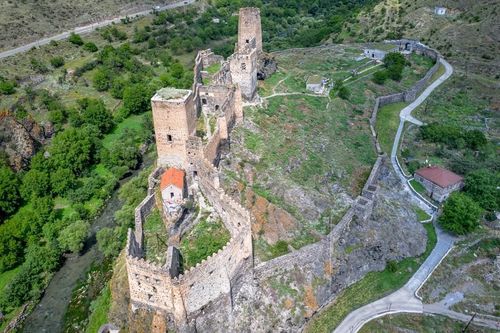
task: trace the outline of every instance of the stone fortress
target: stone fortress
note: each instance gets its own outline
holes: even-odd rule
[[[135,230],[129,230],[126,248],[126,262],[132,309],[142,308],[155,311],[165,316],[177,331],[197,331],[197,319],[210,313],[214,305],[230,309],[241,309],[238,293],[243,289],[244,303],[251,304],[254,291],[248,294],[248,283],[257,284],[267,277],[282,273],[295,266],[321,262],[331,262],[335,256],[333,249],[355,216],[361,222],[370,218],[379,189],[379,177],[387,155],[381,151],[371,120],[374,144],[379,155],[361,193],[341,220],[324,239],[293,252],[254,266],[252,238],[252,225],[254,218],[249,211],[224,192],[220,185],[221,174],[218,167],[223,149],[229,141],[232,128],[243,121],[243,103],[257,101],[257,77],[262,78],[262,68],[269,59],[262,51],[262,37],[259,8],[240,8],[238,39],[234,53],[227,60],[209,50],[200,51],[195,60],[193,85],[191,90],[167,88],[160,89],[151,100],[158,156],[157,167],[149,177],[148,194],[135,211]],[[175,167],[185,171],[190,194],[201,193],[219,216],[230,235],[230,241],[221,249],[190,269],[182,271],[179,250],[173,245],[168,246],[165,262],[161,265],[145,260],[143,223],[156,205],[155,191],[160,177],[166,167]],[[412,100],[437,70],[438,62],[426,76],[407,92],[378,98],[372,117],[377,114],[378,106],[400,100]],[[413,40],[387,41],[403,51],[431,52],[435,59],[439,58],[438,54]],[[318,303],[326,303],[333,290],[325,290]],[[348,284],[348,280],[331,285],[337,290],[341,289],[342,283]],[[331,280],[343,272],[332,273]]]
[[[241,8],[239,20],[239,36],[235,51],[226,61],[209,50],[200,51],[196,57],[194,71],[194,83],[191,90],[164,88],[158,91],[151,100],[158,156],[157,169],[150,175],[148,195],[136,209],[135,230],[129,230],[126,251],[126,259],[131,301],[133,308],[153,309],[162,313],[178,328],[184,327],[211,302],[223,298],[230,298],[235,280],[240,271],[253,267],[251,216],[249,212],[223,192],[219,185],[219,172],[217,168],[220,157],[220,147],[228,140],[232,127],[243,120],[243,100],[250,101],[256,98],[258,57],[262,52],[262,38],[259,8]],[[143,222],[155,205],[155,188],[164,167],[176,167],[186,170],[187,184],[194,184],[220,217],[230,234],[230,240],[223,248],[195,266],[181,274],[179,249],[168,246],[166,262],[162,266],[144,260],[143,235]],[[206,130],[206,135],[197,135],[197,127],[200,123]],[[209,66],[221,66],[212,76],[207,72]]]

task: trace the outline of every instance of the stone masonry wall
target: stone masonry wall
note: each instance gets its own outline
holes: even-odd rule
[[[438,70],[440,66],[440,62],[438,60],[434,65],[426,74],[423,78],[416,83],[409,89],[406,91],[405,96],[405,101],[408,102],[414,101],[419,93],[428,85],[431,78]]]
[[[262,53],[262,34],[261,27],[260,8],[246,8],[240,8],[239,14],[238,37],[238,50],[241,51],[250,43],[254,43],[256,48],[257,52]]]
[[[380,155],[382,152],[375,130],[378,111],[380,107],[393,103],[404,102],[413,102],[421,91],[425,89],[433,75],[438,71],[440,64],[440,54],[435,50],[431,49],[424,45],[415,41],[405,40],[397,40],[395,41],[387,41],[385,42],[401,46],[407,43],[411,43],[413,51],[423,54],[430,57],[436,61],[433,67],[427,72],[423,78],[418,81],[411,87],[407,91],[400,93],[377,97],[375,103],[370,119],[370,126],[377,150]]]
[[[249,212],[220,189],[217,178],[219,172],[208,160],[203,159],[198,167],[200,171],[200,186],[208,200],[220,216],[224,224],[231,234],[231,239],[223,248],[183,274],[172,278],[169,273],[169,262],[164,266],[155,265],[147,262],[142,258],[142,223],[154,205],[154,195],[146,197],[136,211],[136,232],[129,231],[127,246],[127,266],[132,303],[136,306],[143,306],[156,308],[172,315],[176,321],[181,323],[210,302],[231,293],[231,281],[245,264],[250,262],[252,257],[251,218]]]
[[[239,84],[242,96],[248,100],[252,100],[256,93],[257,85],[257,50],[249,48],[244,52],[234,53],[229,59],[231,77],[233,83]]]

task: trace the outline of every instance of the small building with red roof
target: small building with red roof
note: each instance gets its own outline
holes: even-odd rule
[[[185,173],[183,170],[175,168],[169,168],[162,174],[160,184],[160,189],[163,201],[169,206],[176,206],[182,203],[182,202],[186,196]]]
[[[463,177],[438,166],[430,166],[428,167],[422,168],[416,171],[414,177],[416,180],[424,186],[429,196],[433,199],[439,202],[443,202],[453,191],[460,190],[463,186]]]

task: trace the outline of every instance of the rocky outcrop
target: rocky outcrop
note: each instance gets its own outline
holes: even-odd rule
[[[9,113],[0,114],[0,150],[6,154],[10,166],[17,171],[27,167],[32,156],[36,153],[38,148],[45,143],[54,134],[54,130],[52,124],[48,122],[41,125],[29,117],[22,120],[17,120],[14,116]]]
[[[276,72],[277,68],[277,63],[274,57],[269,54],[265,53],[261,54],[258,60],[257,73],[257,79],[260,80],[264,80]]]
[[[278,266],[274,265],[271,271],[256,268],[253,278],[242,276],[241,280],[233,282],[241,285],[229,304],[219,301],[212,304],[205,309],[205,314],[196,319],[196,331],[279,332],[296,332],[317,309],[348,286],[364,277],[368,272],[383,270],[387,262],[420,255],[425,250],[426,233],[413,211],[414,202],[410,194],[404,191],[399,179],[388,165],[383,165],[378,176],[379,189],[374,197],[374,212],[366,221],[354,217],[348,227],[340,231],[338,242],[319,242],[307,246],[308,250],[301,250],[276,259]],[[296,254],[301,258],[297,261]]]

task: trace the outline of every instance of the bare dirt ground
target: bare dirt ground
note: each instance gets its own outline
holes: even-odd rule
[[[97,22],[110,18],[135,13],[142,10],[147,10],[157,5],[162,5],[172,1],[158,0],[147,0],[143,1],[131,0],[105,0],[71,1],[56,0],[52,1],[45,0],[39,1],[11,1],[0,1],[0,50],[10,49],[36,40],[40,38],[50,36],[75,27]]]

